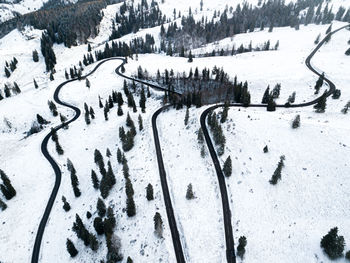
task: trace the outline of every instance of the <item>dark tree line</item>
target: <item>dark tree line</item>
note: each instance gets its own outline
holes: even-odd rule
[[[134,33],[143,28],[150,28],[161,25],[166,22],[165,14],[164,16],[159,8],[158,3],[152,0],[149,6],[146,0],[142,0],[140,5],[139,3],[136,8],[132,2],[129,6],[125,1],[120,10],[120,14],[116,13],[115,19],[117,26],[114,23],[112,33],[110,37],[110,40],[119,38],[125,35],[133,32]]]
[[[199,21],[196,22],[191,13],[186,17],[183,16],[181,20],[181,27],[176,24],[176,22],[171,24],[166,31],[161,27],[161,35],[164,41],[172,44],[174,49],[180,53],[182,47],[189,48],[194,48],[204,44],[216,41],[241,33],[251,32],[257,28],[261,30],[268,26],[270,32],[276,27],[282,27],[289,26],[298,29],[300,24],[306,25],[310,23],[323,24],[329,23],[335,19],[347,22],[350,22],[350,8],[346,13],[344,8],[341,6],[335,16],[332,9],[327,2],[322,10],[323,0],[299,0],[294,3],[286,3],[280,0],[276,1],[270,0],[259,6],[253,6],[248,3],[239,4],[234,11],[233,8],[227,9],[218,17],[215,11],[213,18],[204,17]],[[308,12],[304,15],[301,11],[308,8]]]
[[[53,42],[47,32],[43,32],[42,34],[41,41],[41,50],[42,54],[44,57],[45,58],[46,70],[52,72],[56,63],[56,57],[52,47],[53,47]]]
[[[5,75],[8,79],[10,77],[12,72],[14,72],[17,67],[18,61],[15,57],[14,57],[12,61],[11,60],[9,64],[6,60],[5,62],[5,66],[4,71],[5,71]]]
[[[247,107],[250,103],[250,95],[247,82],[239,82],[235,76],[233,83],[229,78],[228,74],[221,68],[215,66],[212,70],[205,68],[201,71],[197,68],[193,71],[192,67],[187,75],[185,72],[181,74],[179,73],[175,74],[173,70],[165,69],[164,73],[157,72],[156,76],[149,76],[146,69],[145,71],[139,66],[137,77],[146,80],[150,80],[158,83],[162,86],[167,88],[167,92],[165,93],[164,102],[169,102],[177,105],[177,108],[181,108],[183,104],[189,107],[194,104],[196,107],[200,107],[205,104],[227,101],[232,101],[242,103]],[[172,94],[175,92],[181,93],[181,96]]]

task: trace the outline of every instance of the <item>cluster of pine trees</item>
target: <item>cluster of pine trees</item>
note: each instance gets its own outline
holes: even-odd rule
[[[216,112],[210,112],[208,115],[208,124],[213,135],[214,142],[217,147],[217,152],[219,156],[223,155],[225,150],[225,147],[226,139],[223,133],[222,127],[220,122],[219,121],[219,116],[217,116]]]
[[[2,183],[0,183],[0,189],[2,193],[6,200],[11,200],[15,195],[16,197],[16,191],[12,185],[11,181],[3,170],[0,169],[0,176]],[[0,199],[0,208],[2,211],[6,209],[7,207],[6,203]]]
[[[157,1],[152,0],[149,6],[147,0],[142,0],[140,4],[136,7],[134,7],[134,3],[132,2],[128,5],[125,0],[124,3],[120,8],[120,15],[118,11],[115,17],[115,21],[118,25],[118,27],[113,23],[113,30],[111,35],[110,40],[119,38],[127,34],[136,32],[140,29],[153,27],[161,25],[166,22],[166,18],[160,10]]]
[[[4,88],[3,91],[4,95],[2,95],[2,91],[0,89],[0,101],[4,99],[4,98],[8,98],[12,96],[12,95],[16,95],[22,92],[21,91],[21,90],[16,82],[14,82],[13,85],[8,84],[4,84]]]
[[[283,154],[280,158],[280,160],[275,171],[274,172],[271,179],[269,180],[270,184],[275,185],[277,184],[278,180],[281,180],[281,173],[283,166],[284,168],[284,163],[285,157]]]
[[[119,137],[122,143],[122,147],[125,152],[129,151],[133,148],[134,144],[134,139],[136,135],[136,128],[134,123],[129,113],[127,114],[126,125],[129,129],[126,133],[125,130],[123,126],[122,125],[119,129]]]
[[[6,61],[5,60],[5,65],[4,72],[5,70],[5,75],[8,79],[11,75],[11,73],[15,71],[17,67],[18,61],[15,57],[14,57],[12,61],[10,61],[10,63]]]
[[[154,221],[154,225],[155,233],[158,238],[162,238],[163,234],[163,222],[161,216],[159,212],[156,212],[153,219]]]
[[[286,3],[283,1],[276,1],[270,0],[259,6],[253,6],[247,3],[237,5],[236,9],[230,8],[226,8],[222,14],[215,12],[213,18],[204,17],[199,21],[196,22],[190,8],[188,17],[182,16],[180,27],[175,22],[170,25],[167,30],[161,27],[161,35],[164,41],[163,48],[166,46],[165,42],[170,43],[173,49],[180,53],[182,47],[189,48],[195,48],[207,43],[216,41],[241,33],[251,32],[258,28],[261,30],[268,26],[270,33],[276,27],[289,26],[298,29],[300,24],[306,25],[310,23],[323,24],[329,23],[335,19],[347,22],[350,22],[350,9],[346,10],[341,6],[335,16],[327,1],[325,4],[323,0],[299,0],[294,3]],[[302,11],[307,8],[309,10],[305,15]]]
[[[114,174],[110,160],[108,160],[107,165],[107,169],[106,171],[104,160],[102,155],[100,151],[96,149],[95,148],[94,155],[94,160],[99,169],[100,172],[102,176],[101,180],[99,181],[97,176],[94,170],[92,170],[91,175],[91,176],[93,183],[94,188],[100,190],[101,195],[104,199],[108,197],[109,193],[112,188],[116,183],[116,179]]]
[[[91,119],[95,119],[95,113],[91,105],[90,108],[85,102],[84,104],[84,118],[87,125],[89,125],[91,123]]]
[[[77,175],[76,176],[76,171],[73,164],[70,159],[67,159],[67,168],[70,173],[71,181],[72,186],[75,197],[79,197],[81,194],[81,192],[78,186],[79,185],[79,181]]]
[[[92,233],[88,231],[79,215],[77,213],[76,215],[76,219],[74,223],[73,224],[72,230],[76,233],[77,237],[83,241],[85,246],[90,247],[92,251],[97,251],[99,247],[99,243],[95,235]],[[67,244],[67,248],[68,252],[72,255],[71,256],[78,253],[72,253],[69,251],[75,250],[73,249],[68,247],[68,245]]]
[[[184,71],[182,74],[178,73],[176,75],[172,69],[165,69],[162,75],[158,69],[156,76],[149,76],[147,70],[139,67],[137,77],[141,79],[150,80],[158,83],[167,88],[167,91],[164,98],[165,102],[169,102],[177,105],[177,108],[182,108],[182,105],[189,107],[193,105],[200,107],[205,104],[220,102],[228,100],[229,101],[241,102],[247,107],[250,103],[250,94],[248,90],[248,83],[238,83],[236,76],[232,84],[227,73],[221,68],[214,66],[212,70],[205,68],[201,71],[196,67],[193,73],[192,67],[187,75]],[[176,95],[173,93],[176,92],[182,94],[182,96]]]

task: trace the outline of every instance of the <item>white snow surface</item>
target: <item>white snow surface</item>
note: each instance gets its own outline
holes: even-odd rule
[[[298,109],[278,110],[274,113],[253,109],[229,109],[229,120],[224,126],[227,143],[222,162],[230,155],[233,161],[233,175],[226,179],[230,196],[235,243],[242,234],[248,238],[245,262],[288,262],[330,262],[319,247],[320,238],[332,227],[338,226],[340,234],[349,240],[349,180],[347,176],[349,172],[349,116],[339,113],[350,97],[348,88],[350,61],[344,54],[350,35],[348,30],[342,30],[313,57],[312,64],[332,80],[343,93],[339,100],[328,99],[326,113],[314,114],[312,107]],[[118,118],[116,106],[111,110],[109,122],[104,120],[102,110],[98,108],[98,94],[105,100],[112,90],[122,91],[123,79],[115,75],[114,70],[120,61],[110,61],[103,65],[90,77],[91,89],[86,89],[84,82],[75,82],[63,87],[61,98],[83,109],[84,101],[96,111],[96,119],[87,127],[82,116],[66,130],[57,133],[65,153],[63,157],[57,156],[51,141],[48,148],[62,169],[62,183],[43,238],[40,262],[96,262],[106,257],[105,239],[98,237],[102,247],[94,254],[79,241],[71,229],[77,212],[92,232],[92,219],[88,220],[85,215],[88,210],[94,214],[99,193],[93,189],[90,176],[91,169],[98,170],[93,161],[93,152],[97,147],[105,157],[107,146],[112,152],[111,160],[117,181],[106,202],[114,207],[117,220],[116,235],[121,238],[124,262],[129,255],[136,262],[176,262],[161,189],[150,120],[152,114],[161,104],[159,99],[162,93],[152,91],[152,98],[147,100],[147,111],[143,115],[144,131],[137,133],[134,148],[126,154],[135,193],[136,217],[129,219],[125,213],[125,190],[121,167],[116,161],[116,150],[119,145],[118,127],[125,124],[127,106],[123,105],[124,115]],[[19,62],[18,67],[9,79],[0,73],[0,91],[6,83],[18,82],[23,93],[0,101],[0,151],[1,169],[7,173],[17,191],[17,197],[7,202],[8,208],[0,214],[0,261],[4,263],[29,262],[37,229],[54,182],[54,173],[40,151],[40,143],[50,128],[60,123],[59,119],[52,117],[47,105],[55,89],[64,79],[64,70],[78,63],[87,51],[87,44],[69,49],[61,45],[54,45],[57,60],[55,80],[49,81],[40,51],[41,30],[28,29],[22,34],[16,29],[0,40],[0,69],[15,56]],[[225,262],[225,246],[220,195],[215,172],[210,157],[202,159],[196,137],[201,109],[190,108],[190,127],[183,126],[185,111],[171,110],[160,115],[158,126],[173,205],[187,262]],[[308,101],[315,98],[313,87],[318,78],[305,67],[304,60],[314,47],[314,40],[320,32],[323,37],[328,25],[309,25],[297,31],[290,28],[275,28],[272,33],[258,32],[243,34],[211,44],[197,51],[237,47],[242,43],[255,45],[270,40],[273,45],[278,39],[281,45],[277,51],[257,52],[225,57],[195,58],[192,64],[187,59],[156,54],[140,55],[138,61],[130,60],[126,67],[126,74],[134,73],[139,65],[154,74],[167,68],[181,73],[190,69],[216,66],[223,67],[232,79],[237,75],[239,81],[248,81],[253,102],[259,103],[266,87],[281,83],[282,87],[278,103],[284,103],[292,92],[296,90],[296,102]],[[106,7],[99,36],[91,42],[96,46],[108,39],[111,20],[119,4]],[[75,198],[72,191],[69,175],[65,165],[67,157],[71,159],[77,171],[82,197]],[[52,122],[41,132],[24,140],[24,132],[28,131],[37,113]],[[282,153],[286,156],[282,179],[275,187],[268,183]],[[164,239],[155,238],[153,231],[153,216],[156,211],[160,211],[164,224]],[[75,260],[70,259],[65,247],[66,238],[72,239],[80,252]],[[149,182],[154,186],[155,200],[149,203],[145,197],[145,188]],[[223,7],[228,1],[204,1],[204,9]],[[192,183],[196,198],[190,201],[184,199],[188,183]],[[301,128],[291,130],[290,123],[297,113],[301,115]],[[67,214],[62,208],[61,195],[66,196],[73,209]],[[161,10],[172,14],[174,4],[166,1]],[[181,0],[176,5],[177,10],[188,11],[188,3]],[[40,62],[32,62],[32,52],[38,49]],[[58,111],[66,116],[72,116],[72,112],[60,106]],[[141,30],[137,35],[152,31],[157,36],[159,28]],[[3,121],[6,117],[14,127],[10,130]],[[130,113],[137,127],[137,115],[131,109]],[[262,154],[262,147],[269,145],[269,154]],[[33,78],[39,83],[39,89],[34,89]],[[91,65],[84,70],[84,75],[95,66]],[[126,40],[135,37],[131,34],[121,38]],[[192,11],[199,7],[199,1],[192,6]],[[334,23],[333,29],[345,24]]]

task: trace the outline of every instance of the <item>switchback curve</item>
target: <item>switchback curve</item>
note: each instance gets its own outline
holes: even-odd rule
[[[224,107],[226,104],[218,104],[208,108],[201,114],[200,118],[200,122],[201,126],[208,148],[211,157],[216,171],[219,183],[222,200],[224,223],[225,230],[226,248],[227,263],[236,263],[236,260],[231,219],[232,214],[229,205],[226,185],[225,182],[225,178],[223,174],[219,160],[212,142],[206,125],[206,118],[209,113],[210,112],[220,107]],[[279,104],[275,107],[286,108],[295,108],[302,107],[311,106],[319,102],[324,96],[328,97],[334,93],[336,88],[335,84],[330,80],[326,77],[324,77],[324,81],[328,83],[329,89],[326,94],[319,97],[311,101],[303,103],[297,104]],[[326,41],[327,37],[334,34],[339,31],[346,28],[350,27],[350,23],[337,29],[331,32],[325,36],[308,56],[305,61],[306,66],[315,74],[319,76],[322,74],[313,68],[311,64],[311,60],[316,53]],[[243,103],[231,103],[228,107],[244,107]],[[267,104],[251,104],[247,107],[267,107]]]
[[[78,80],[78,78],[68,80],[60,84],[56,89],[53,97],[56,103],[63,106],[67,107],[73,110],[75,114],[73,118],[62,124],[56,127],[52,128],[49,134],[46,135],[42,142],[41,147],[41,151],[52,167],[54,171],[55,175],[55,182],[43,215],[39,225],[35,240],[32,254],[31,263],[38,263],[40,254],[40,248],[42,240],[46,225],[59,189],[61,181],[62,174],[60,168],[57,163],[50,154],[47,147],[49,140],[52,136],[53,131],[56,132],[61,129],[78,119],[81,114],[80,109],[61,100],[59,97],[60,90],[67,84],[74,81]],[[84,79],[91,75],[103,64],[108,61],[113,60],[121,60],[125,63],[124,59],[120,58],[111,58],[102,61],[97,64],[91,72],[86,75],[81,77],[81,79]]]

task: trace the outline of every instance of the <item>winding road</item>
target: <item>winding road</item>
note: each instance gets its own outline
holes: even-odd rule
[[[231,219],[232,214],[230,209],[225,181],[221,166],[210,136],[206,124],[206,119],[209,113],[214,110],[221,107],[225,107],[225,104],[218,104],[208,108],[201,114],[200,118],[200,122],[203,132],[217,175],[219,183],[222,201],[225,232],[226,246],[226,254],[228,263],[236,263],[236,259],[234,249],[234,243]],[[328,97],[333,94],[336,88],[335,84],[326,77],[324,77],[324,81],[328,84],[329,88],[326,94],[319,97],[311,101],[303,103],[286,105],[287,104],[279,104],[275,107],[286,108],[295,108],[302,107],[311,106],[319,102],[324,96]],[[311,64],[311,60],[316,53],[322,46],[326,42],[327,34],[319,43],[309,55],[305,61],[306,66],[314,73],[319,76],[322,74],[314,69]],[[331,35],[337,32],[350,26],[350,24],[339,28],[329,33]],[[251,104],[247,107],[267,107],[267,104]],[[228,105],[231,107],[244,107],[242,103],[232,103]]]
[[[236,259],[234,249],[234,244],[231,221],[231,215],[225,181],[220,164],[206,126],[206,118],[209,112],[217,108],[225,106],[223,104],[219,104],[208,108],[203,112],[200,118],[200,122],[211,157],[213,161],[219,182],[222,201],[225,232],[227,263],[235,263]],[[184,255],[175,218],[168,187],[166,177],[156,122],[158,115],[165,109],[169,107],[169,105],[157,110],[152,117],[152,126],[156,149],[159,171],[168,220],[171,231],[174,248],[177,262],[181,263],[185,262]],[[43,140],[41,146],[41,151],[52,167],[55,173],[55,183],[50,196],[42,218],[39,225],[34,245],[31,262],[36,263],[39,261],[41,243],[45,228],[60,186],[62,173],[58,165],[50,154],[47,148],[49,140],[52,136],[52,130]],[[61,83],[56,89],[53,96],[56,103],[69,108],[73,110],[75,114],[73,118],[62,124],[52,129],[58,131],[78,119],[81,114],[80,109],[72,105],[60,100],[59,95],[60,91],[65,85],[79,79],[75,78]],[[123,75],[120,71],[121,67],[126,63],[126,59],[114,57],[103,60],[98,63],[91,72],[81,78],[84,79],[91,75],[103,64],[111,60],[121,60],[122,64],[118,66],[115,72],[122,77],[148,86],[160,90],[167,90],[159,86],[137,79]],[[306,59],[306,66],[314,73],[319,76],[322,75],[312,67],[310,62],[312,58],[319,49],[325,42],[325,37],[316,47]],[[292,108],[310,106],[317,103],[322,98],[320,97],[312,101],[300,104],[284,105],[276,105],[276,107]],[[335,86],[328,78],[324,77],[324,81],[328,83],[329,89],[325,96],[331,96],[335,90]],[[242,103],[231,103],[229,107],[243,107]],[[266,104],[252,104],[248,107],[266,107]],[[346,25],[328,34],[333,34],[345,28],[350,26]]]

